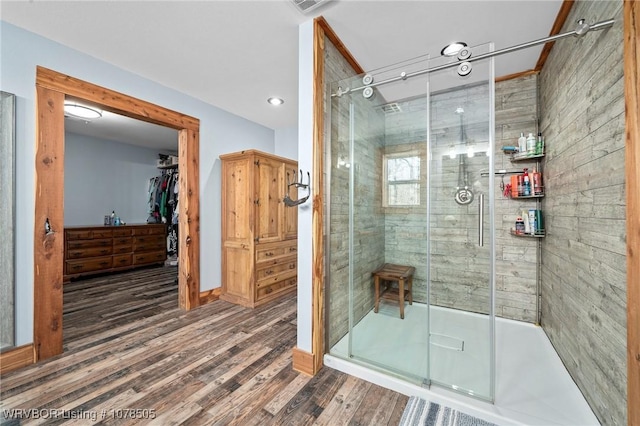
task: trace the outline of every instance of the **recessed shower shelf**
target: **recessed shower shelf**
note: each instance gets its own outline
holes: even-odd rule
[[[534,234],[530,234],[518,233],[513,229],[510,230],[511,235],[518,237],[533,238],[541,238],[545,237],[545,232],[543,231],[538,231]]]

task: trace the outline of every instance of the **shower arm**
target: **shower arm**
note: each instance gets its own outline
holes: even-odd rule
[[[524,49],[571,36],[582,36],[588,32],[605,29],[611,26],[615,23],[614,19],[605,20],[594,24],[585,26],[583,18],[578,21],[579,25],[577,29],[572,31],[547,37],[498,50],[482,54],[466,59],[466,62],[472,62]],[[459,66],[460,62],[453,62],[409,73],[403,72],[399,76],[390,78],[351,89],[346,89],[344,92],[338,89],[338,93],[334,93],[330,96],[340,96],[349,92],[364,90],[367,87],[373,87],[410,78],[449,68],[453,68]]]

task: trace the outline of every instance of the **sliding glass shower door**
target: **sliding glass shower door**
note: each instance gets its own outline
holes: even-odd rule
[[[363,75],[333,83],[330,87],[326,150],[327,178],[327,344],[333,354],[424,386],[434,383],[487,400],[493,399],[493,234],[492,230],[493,116],[493,80],[491,59],[472,64],[473,78],[460,76],[456,57],[413,62],[371,75]],[[404,284],[407,294],[405,302],[399,296],[399,280],[380,280],[377,292],[373,274],[385,265],[395,265],[411,271]],[[423,68],[436,70],[418,75]],[[474,48],[476,55],[488,47]]]
[[[466,64],[460,61],[457,67],[430,73],[429,79],[430,91],[430,107],[429,142],[430,156],[428,221],[429,225],[429,263],[430,355],[429,375],[432,382],[482,399],[493,400],[494,390],[494,263],[493,216],[494,194],[493,182],[494,126],[494,80],[492,63],[489,59]],[[478,56],[491,50],[489,45],[471,48],[472,56]],[[436,68],[447,63],[447,59],[441,57],[430,62],[431,67]]]

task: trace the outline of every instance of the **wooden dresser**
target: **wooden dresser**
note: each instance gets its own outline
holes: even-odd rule
[[[222,288],[221,299],[248,307],[254,307],[297,290],[297,207],[285,207],[283,200],[287,190],[287,172],[292,180],[297,173],[297,162],[255,150],[250,150],[220,156],[222,163]],[[298,194],[292,186],[289,195],[294,200]]]
[[[119,271],[166,261],[166,226],[162,224],[136,224],[134,225],[112,226],[77,226],[65,228],[64,242],[64,281],[68,281],[73,278],[99,273]]]

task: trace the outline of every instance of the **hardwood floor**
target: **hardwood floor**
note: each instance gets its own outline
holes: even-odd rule
[[[178,310],[175,269],[160,267],[101,277],[64,284],[64,354],[2,376],[0,384],[1,424],[114,424],[263,425],[267,424],[290,425],[398,425],[408,397],[325,367],[313,379],[292,370],[291,357],[296,340],[296,303],[295,294],[252,310],[219,300],[188,312]]]

